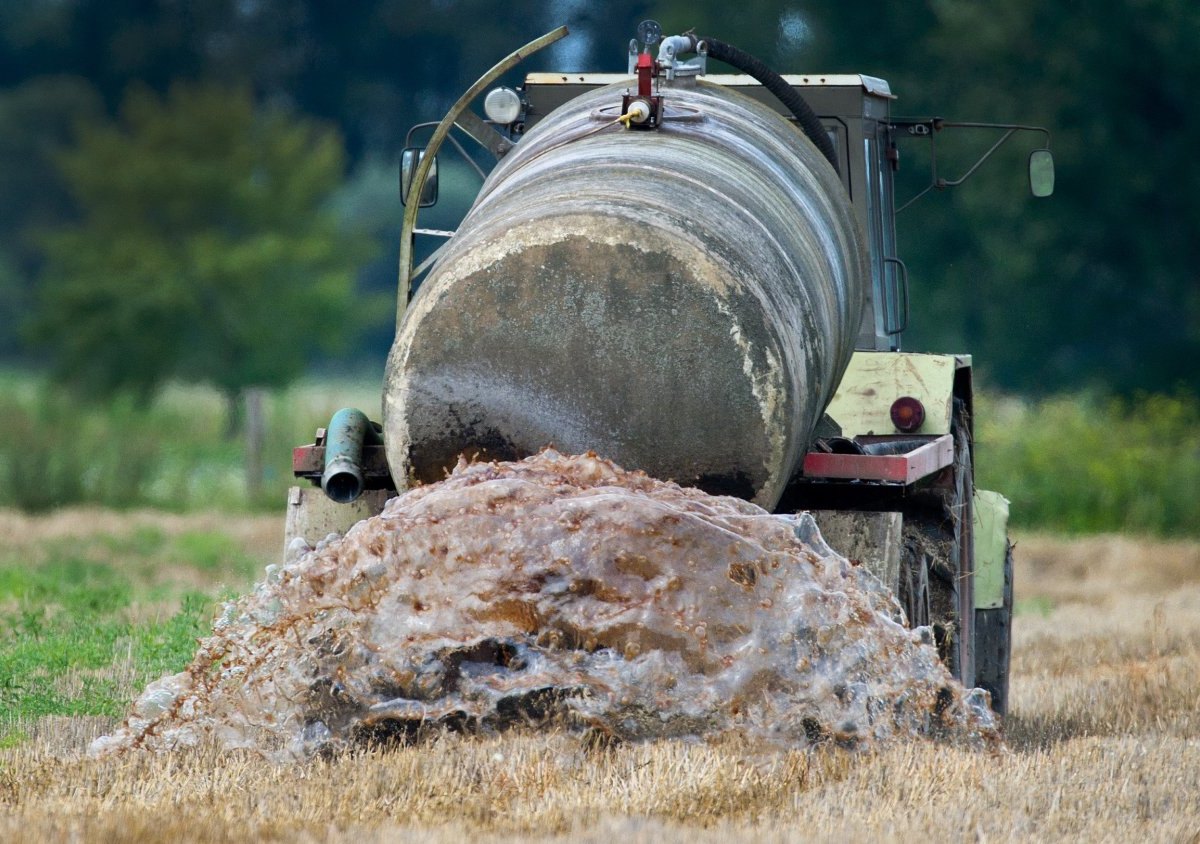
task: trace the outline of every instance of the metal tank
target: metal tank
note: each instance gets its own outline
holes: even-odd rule
[[[461,453],[499,459],[521,458],[549,445],[567,452],[594,451],[628,468],[773,507],[799,462],[851,356],[868,277],[863,239],[848,197],[832,167],[801,132],[774,111],[736,92],[696,79],[678,79],[664,90],[665,111],[657,131],[629,130],[616,123],[626,85],[596,89],[566,104],[536,125],[490,175],[474,205],[405,313],[388,360],[384,399],[385,439],[392,476],[401,487],[440,479]]]

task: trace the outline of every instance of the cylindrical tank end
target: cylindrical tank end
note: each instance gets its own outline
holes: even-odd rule
[[[612,124],[616,108],[629,108],[622,83],[584,93],[541,121],[499,164],[407,310],[388,359],[384,403],[388,465],[400,488],[439,481],[461,456],[517,460],[550,445],[565,453],[597,452],[628,469],[775,508],[851,356],[869,277],[863,238],[842,182],[817,149],[775,110],[729,89],[699,80],[694,87],[670,89],[671,112],[660,132],[625,131]]]

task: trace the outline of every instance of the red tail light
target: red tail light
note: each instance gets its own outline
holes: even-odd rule
[[[925,409],[919,400],[910,396],[904,396],[892,403],[890,410],[890,417],[896,429],[904,433],[913,433],[921,427],[925,420]]]

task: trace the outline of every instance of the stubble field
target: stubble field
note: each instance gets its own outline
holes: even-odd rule
[[[1028,535],[1018,541],[1013,703],[1003,752],[976,752],[927,742],[856,754],[839,751],[782,754],[729,741],[717,744],[669,742],[588,748],[573,736],[438,737],[417,747],[367,751],[288,767],[207,749],[158,757],[135,755],[93,761],[84,754],[88,742],[114,725],[122,704],[165,665],[175,670],[219,594],[242,591],[279,550],[278,519],[72,510],[36,518],[0,512],[0,531],[8,540],[0,561],[0,657],[9,676],[0,679],[0,838],[7,840],[187,841],[304,840],[523,840],[544,836],[596,841],[869,840],[926,837],[938,840],[1200,841],[1200,544],[1107,537],[1072,540]],[[78,592],[57,594],[39,572],[74,581]],[[100,656],[84,660],[89,641],[102,643]]]

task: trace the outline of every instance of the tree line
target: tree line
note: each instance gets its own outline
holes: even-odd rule
[[[498,57],[561,22],[574,34],[518,70],[565,69],[624,70],[624,49],[639,19],[655,16],[669,32],[690,29],[739,45],[783,72],[861,72],[891,80],[896,115],[1034,123],[1050,128],[1059,173],[1055,198],[1033,201],[1023,183],[1023,149],[1013,146],[961,188],[921,199],[897,218],[901,252],[912,272],[913,318],[907,348],[971,353],[992,385],[1029,394],[1083,386],[1126,394],[1200,388],[1194,361],[1200,351],[1200,204],[1200,167],[1191,148],[1198,117],[1186,94],[1200,30],[1200,7],[1182,0],[1100,0],[1087,4],[945,2],[874,4],[766,0],[749,10],[709,0],[591,4],[576,0],[366,0],[348,7],[305,0],[35,0],[0,6],[0,310],[0,356],[11,362],[49,358],[60,377],[98,393],[122,388],[149,395],[164,378],[207,379],[232,396],[247,384],[280,384],[333,353],[382,356],[389,337],[398,210],[393,167],[409,125],[434,119]],[[905,144],[898,181],[901,201],[929,181],[922,146]],[[950,169],[991,141],[964,135],[939,139],[939,156]]]

